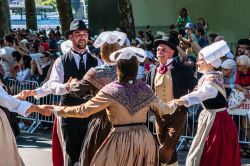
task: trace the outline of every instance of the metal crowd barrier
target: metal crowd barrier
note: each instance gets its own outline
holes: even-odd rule
[[[30,90],[35,89],[39,87],[39,84],[35,81],[23,81],[21,82],[13,79],[9,79],[7,84],[11,91],[12,95],[16,95],[20,93],[23,90]],[[38,119],[38,113],[32,113],[27,117],[25,117],[20,115],[16,116],[20,119],[26,120],[30,120],[32,123],[26,130],[26,132],[33,133],[36,128],[38,127],[37,123]],[[26,100],[34,104],[38,104],[39,102],[39,100],[37,100],[33,97],[28,97]]]
[[[52,123],[53,125],[54,119],[54,115],[50,116],[45,116],[41,114],[37,113],[32,113],[27,117],[23,117],[25,116],[18,115],[17,118],[30,121],[33,123],[28,127],[29,128],[23,131],[30,133],[34,133],[39,126],[42,126],[42,123]],[[12,79],[9,79],[7,84],[11,91],[12,95],[14,95],[18,94],[23,90],[33,90],[42,86],[37,82],[35,81],[31,81],[27,80],[22,82]],[[47,104],[48,105],[58,105],[60,100],[60,96],[54,95],[51,94],[51,95],[46,96],[37,100],[33,97],[27,97],[26,100],[34,104],[39,105]]]

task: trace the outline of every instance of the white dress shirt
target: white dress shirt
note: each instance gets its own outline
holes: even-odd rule
[[[37,99],[46,96],[50,94],[61,95],[67,94],[68,92],[66,89],[66,83],[64,83],[64,68],[61,57],[57,58],[52,68],[50,79],[41,87],[37,89],[36,90],[36,96],[33,96]],[[80,56],[77,54],[76,54],[71,50],[72,56],[73,54],[78,70],[79,68]],[[86,64],[87,56],[86,54],[83,56],[84,64]],[[98,61],[98,66],[102,65],[103,63],[99,58]]]
[[[7,93],[3,88],[1,84],[0,87],[0,105],[7,108],[8,109],[12,112],[15,112],[23,116],[28,116],[27,110],[31,107],[32,104],[26,101],[23,101],[9,95]]]

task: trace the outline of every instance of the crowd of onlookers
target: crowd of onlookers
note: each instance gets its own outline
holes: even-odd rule
[[[61,44],[70,38],[65,34],[61,34],[59,26],[55,29],[47,30],[42,30],[38,32],[30,32],[29,30],[21,29],[13,29],[10,34],[6,34],[3,39],[0,40],[0,79],[1,83],[7,83],[8,79],[12,78],[21,82],[27,80],[37,81],[39,84],[45,82],[49,79],[50,74],[54,61],[65,52],[61,49]],[[172,35],[179,43],[178,50],[179,54],[177,58],[179,62],[191,67],[198,78],[202,75],[196,72],[196,60],[199,50],[210,44],[221,40],[225,40],[223,36],[214,33],[208,34],[209,30],[204,18],[200,17],[196,23],[189,17],[187,10],[184,8],[180,10],[180,14],[176,23],[170,26],[170,31],[167,33]],[[233,88],[243,92],[246,98],[250,98],[250,39],[246,37],[243,39],[239,39],[236,45],[235,52],[230,52],[222,60],[223,62],[220,69],[223,74],[228,96]],[[147,54],[146,62],[139,64],[138,79],[145,80],[147,72],[149,71],[152,66],[157,64],[157,60],[155,57],[155,48],[153,44],[155,39],[161,38],[165,33],[159,31],[155,33],[148,27],[143,31],[138,31],[137,35],[133,36],[131,40],[127,39],[127,45],[143,48]],[[250,139],[250,124],[247,118],[235,119],[236,123],[240,124],[243,128],[247,130],[248,142]],[[89,36],[89,41],[88,48],[91,53],[99,57],[99,50],[91,46],[97,37],[95,36]],[[250,157],[250,145],[242,150],[242,155]],[[196,118],[201,110],[201,106],[196,106],[193,112]],[[70,47],[70,43],[66,46]]]

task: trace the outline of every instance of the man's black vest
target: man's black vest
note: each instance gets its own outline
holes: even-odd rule
[[[70,77],[75,78],[76,78],[79,80],[81,80],[88,70],[92,67],[94,67],[98,65],[98,60],[90,54],[88,52],[86,56],[87,56],[85,67],[78,69],[73,55],[70,50],[70,52],[69,52],[65,54],[61,57],[63,66],[64,68],[64,83],[66,83],[69,79]],[[61,97],[61,104],[65,106],[72,106],[79,105],[87,101],[85,101],[85,100],[71,96],[70,94],[66,94]],[[64,118],[69,120],[70,119],[75,119],[76,121],[76,118]]]

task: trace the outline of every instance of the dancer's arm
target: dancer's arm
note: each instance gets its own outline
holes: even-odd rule
[[[158,114],[161,115],[167,114],[171,114],[174,113],[177,107],[177,105],[173,102],[165,103],[161,101],[161,100],[156,97],[153,101],[150,106],[150,108]]]
[[[202,86],[195,91],[191,92],[191,93],[186,95],[182,97],[178,100],[176,100],[178,106],[179,105],[183,105],[187,107],[192,106],[190,105],[198,104],[205,100],[216,97],[218,93],[218,90],[216,88],[209,84],[203,84]]]
[[[44,115],[48,115],[47,116],[51,115],[51,114],[49,110],[50,109],[54,108],[50,106],[41,106],[33,105],[33,104],[26,101],[22,101],[18,99],[7,94],[7,93],[0,85],[0,105],[4,107],[5,107],[12,112],[15,112],[23,116],[27,116],[31,113],[34,112],[38,112]]]
[[[58,107],[60,106],[55,106],[55,110],[54,113],[59,115],[60,116],[66,117],[85,118],[90,116],[91,115],[103,110],[107,108],[110,104],[111,99],[106,96],[103,92],[99,92],[95,97],[91,99],[87,102],[83,104],[76,106],[64,106]]]

